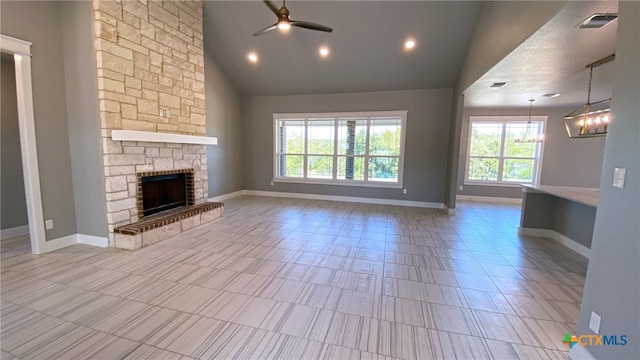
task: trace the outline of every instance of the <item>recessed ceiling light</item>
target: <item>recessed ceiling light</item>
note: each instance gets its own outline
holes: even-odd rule
[[[328,47],[324,46],[323,46],[319,48],[319,53],[321,57],[325,58],[329,55],[330,51]]]
[[[416,44],[415,40],[411,39],[407,39],[404,44],[405,49],[410,50],[414,48],[415,48]]]
[[[250,52],[247,56],[248,60],[252,63],[257,63],[258,61],[258,55],[254,52]]]
[[[558,93],[550,93],[542,95],[544,97],[550,98],[554,98],[559,96],[562,94]]]
[[[495,88],[499,88],[504,86],[508,83],[504,82],[495,82],[489,87]]]

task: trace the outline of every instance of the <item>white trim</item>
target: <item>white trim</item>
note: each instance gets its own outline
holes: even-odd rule
[[[569,354],[569,358],[573,360],[596,360],[596,359],[586,348],[582,346],[578,343],[577,343],[570,349]]]
[[[397,110],[393,111],[344,112],[316,113],[273,113],[273,174],[272,181],[277,182],[300,183],[348,186],[392,188],[403,188],[404,163],[408,110]],[[365,180],[359,181],[343,180],[337,179],[337,159],[343,155],[338,155],[337,141],[338,128],[337,124],[339,119],[358,118],[366,121],[366,154],[355,156],[364,158],[364,168]],[[304,152],[300,154],[287,154],[291,155],[299,155],[303,157],[303,178],[281,177],[278,174],[279,158],[278,144],[279,140],[278,121],[299,120],[304,122],[305,135]],[[400,150],[398,156],[378,156],[369,154],[369,145],[371,121],[387,117],[400,117],[401,125]],[[335,129],[334,138],[334,150],[332,155],[308,154],[308,132],[310,119],[322,121],[333,121]],[[370,157],[385,157],[398,159],[398,180],[394,182],[377,181],[368,179],[368,166]],[[333,156],[333,167],[331,179],[311,179],[307,177],[307,166],[308,156]]]
[[[77,234],[77,242],[78,244],[82,244],[105,248],[109,246],[108,238],[106,237],[101,237],[83,234]]]
[[[214,197],[208,199],[208,201],[216,202],[220,202],[229,199],[244,195],[246,195],[246,190],[240,190],[234,192],[221,195]]]
[[[403,188],[403,185],[395,182],[391,183],[391,182],[388,183],[376,181],[363,181],[343,180],[319,179],[297,178],[289,178],[277,177],[273,179],[273,183],[289,183],[304,184],[327,185],[349,186],[362,187],[388,188],[399,189]]]
[[[32,252],[36,254],[44,252],[43,248],[46,242],[46,234],[45,229],[39,171],[33,100],[31,65],[31,43],[0,34],[0,51],[14,55],[16,82],[16,88],[19,128],[24,182],[31,248]]]
[[[467,123],[467,143],[465,164],[463,177],[465,185],[485,186],[500,186],[507,187],[518,186],[521,184],[507,181],[495,180],[491,180],[487,181],[468,179],[469,171],[469,165],[471,156],[470,151],[472,132],[472,122],[489,122],[502,123],[502,133],[500,151],[500,155],[495,159],[498,159],[498,179],[502,178],[503,174],[504,159],[514,159],[511,157],[503,157],[505,139],[506,123],[528,122],[529,121],[542,123],[541,130],[541,135],[546,138],[546,133],[548,116],[544,115],[533,116],[529,119],[529,116],[481,116],[469,115]],[[545,141],[536,145],[536,157],[533,158],[535,166],[534,167],[534,172],[531,184],[538,185],[540,181],[544,155],[544,147]]]
[[[0,34],[0,47],[3,52],[11,54],[16,54],[20,55],[31,56],[30,48],[33,43]]]
[[[372,198],[325,195],[300,193],[274,192],[270,191],[244,190],[245,191],[244,195],[289,198],[318,200],[363,203],[385,205],[391,205],[413,207],[444,209],[445,207],[444,203],[427,202],[403,200]]]
[[[82,234],[77,234],[77,233],[47,241],[42,245],[40,249],[42,253],[50,252],[69,246],[77,244],[82,244],[104,248],[108,247],[108,238]]]
[[[276,197],[287,198],[306,199],[347,202],[364,203],[387,205],[391,205],[426,208],[445,209],[449,215],[455,214],[455,209],[447,209],[443,203],[425,202],[402,200],[371,198],[353,197],[326,195],[295,193],[265,191],[253,190],[241,190],[207,199],[210,201],[221,201],[245,195],[254,196]]]
[[[47,241],[41,246],[41,253],[51,252],[77,243],[77,234],[73,234],[66,236]]]
[[[549,229],[528,228],[518,227],[518,234],[528,236],[541,237],[550,238],[558,242],[572,250],[588,258],[590,257],[590,249],[574,240],[567,237],[553,230]]]
[[[190,144],[211,145],[218,145],[217,137],[212,137],[178,134],[141,131],[127,130],[112,130],[111,134],[112,140],[121,141],[136,141],[151,142],[174,143]]]
[[[28,225],[25,225],[21,226],[4,229],[0,229],[0,240],[3,240],[12,238],[29,234],[29,227]]]
[[[522,204],[522,199],[520,198],[493,197],[483,196],[460,195],[456,195],[456,201],[464,201],[479,202],[499,204]]]
[[[463,185],[470,186],[484,186],[489,187],[512,188],[519,188],[524,185],[531,185],[527,183],[511,182],[494,182],[490,181],[468,180],[464,180]]]

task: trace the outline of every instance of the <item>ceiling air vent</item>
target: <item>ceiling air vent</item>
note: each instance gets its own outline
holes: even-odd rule
[[[604,14],[594,14],[579,24],[577,27],[587,29],[600,28],[606,25],[616,19],[619,15],[610,13]]]
[[[502,87],[508,83],[504,82],[495,82],[491,85],[489,86],[492,88],[498,88]]]

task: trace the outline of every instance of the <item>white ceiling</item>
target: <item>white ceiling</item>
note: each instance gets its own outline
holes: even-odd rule
[[[316,22],[333,28],[334,32],[330,34],[293,27],[287,34],[276,31],[257,37],[251,36],[254,32],[274,23],[276,18],[261,1],[204,1],[204,36],[206,49],[240,92],[249,95],[278,95],[332,93],[453,87],[461,68],[482,1],[444,1],[286,1],[292,19]],[[404,52],[403,47],[404,39],[414,37],[418,44],[412,52]],[[322,60],[318,55],[318,47],[325,44],[331,48],[330,58]],[[245,57],[251,50],[259,54],[259,64],[250,64]]]
[[[534,107],[563,107],[583,105],[586,101],[589,76],[589,70],[584,66],[614,53],[617,28],[617,20],[599,29],[580,29],[575,26],[594,13],[617,13],[617,1],[596,2],[570,1],[562,10],[545,25],[465,91],[465,107],[528,107],[528,99],[536,99]],[[594,68],[593,80],[592,101],[602,100],[611,97],[614,62]],[[489,88],[492,83],[502,81],[509,83],[501,88]],[[562,93],[561,97],[547,98],[541,96],[548,93]]]

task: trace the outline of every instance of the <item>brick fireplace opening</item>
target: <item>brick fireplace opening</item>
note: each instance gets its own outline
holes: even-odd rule
[[[194,174],[194,169],[177,170],[137,173],[137,196],[138,218],[142,219],[148,216],[169,210],[185,206],[195,205]]]
[[[223,204],[216,202],[199,202],[197,205],[195,168],[168,170],[136,173],[137,187],[136,195],[137,215],[137,220],[114,228],[114,246],[118,248],[133,250],[150,245],[221,217],[223,210]]]

